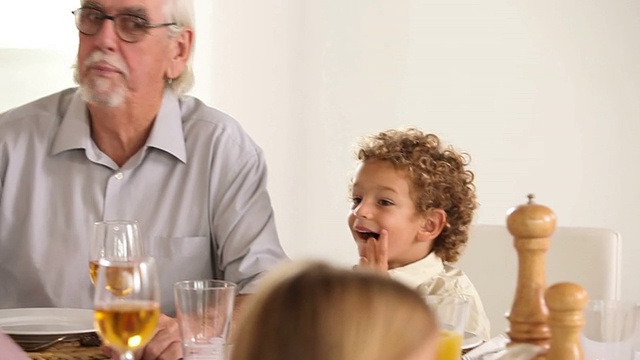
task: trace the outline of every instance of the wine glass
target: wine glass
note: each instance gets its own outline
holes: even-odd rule
[[[129,260],[113,260],[102,258],[99,262],[99,268],[95,290],[94,307],[94,325],[98,333],[107,345],[119,351],[121,355],[121,360],[134,360],[133,351],[142,347],[153,337],[160,314],[160,292],[156,267],[154,259],[148,257]]]
[[[110,221],[94,222],[91,240],[89,258],[89,271],[92,284],[95,285],[98,269],[99,259],[106,258],[116,260],[127,260],[143,256],[143,248],[136,221],[120,220],[114,220]]]

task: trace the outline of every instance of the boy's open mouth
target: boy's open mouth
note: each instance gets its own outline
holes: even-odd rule
[[[368,240],[370,238],[379,239],[379,233],[371,232],[365,232],[357,231],[357,235],[362,239],[364,240]]]

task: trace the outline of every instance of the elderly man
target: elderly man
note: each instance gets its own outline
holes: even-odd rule
[[[239,294],[252,293],[258,276],[287,258],[277,239],[273,213],[266,187],[266,167],[262,151],[233,119],[193,98],[182,95],[192,84],[190,60],[194,40],[192,0],[85,0],[73,13],[80,34],[75,78],[80,88],[65,90],[0,115],[0,308],[45,306],[91,308],[93,291],[88,274],[88,244],[92,223],[99,220],[134,219],[139,222],[148,254],[156,258],[160,274],[163,313],[174,313],[172,283],[182,279],[221,278],[238,284]],[[143,358],[176,359],[181,353],[175,320],[165,316],[160,321],[159,331],[144,351]]]

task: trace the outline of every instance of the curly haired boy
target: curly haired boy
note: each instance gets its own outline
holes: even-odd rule
[[[466,275],[452,264],[459,258],[461,250],[468,239],[468,231],[477,205],[473,173],[465,167],[469,164],[468,156],[461,154],[452,148],[443,146],[435,134],[426,134],[414,127],[404,130],[388,130],[364,139],[357,152],[359,163],[351,185],[352,204],[348,219],[348,223],[359,251],[360,259],[358,267],[371,268],[388,273],[390,277],[400,281],[426,295],[464,295],[470,299],[469,316],[465,330],[488,340],[490,326],[477,291]]]

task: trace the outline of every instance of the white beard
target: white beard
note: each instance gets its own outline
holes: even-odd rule
[[[118,107],[124,102],[126,95],[126,89],[124,84],[111,82],[112,80],[100,77],[86,77],[81,80],[79,67],[77,63],[74,66],[74,80],[80,87],[80,92],[83,100],[89,103],[110,107]],[[124,73],[125,77],[128,77],[128,70],[125,63],[119,58],[110,57],[96,50],[85,62],[85,67],[94,62],[101,60],[108,60],[107,62],[115,66]]]
[[[108,79],[97,77],[99,78],[87,79],[82,83],[80,85],[81,95],[84,101],[98,105],[110,107],[118,107],[124,102],[125,96],[125,90],[123,84],[112,84],[110,80]]]

